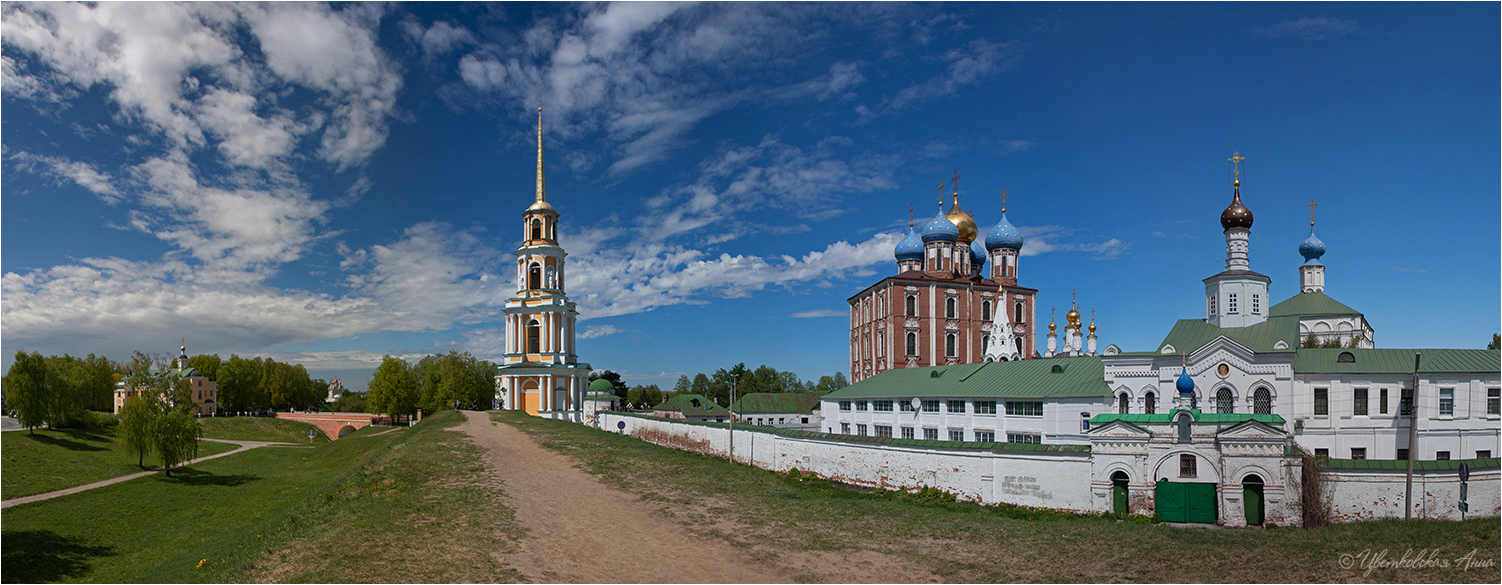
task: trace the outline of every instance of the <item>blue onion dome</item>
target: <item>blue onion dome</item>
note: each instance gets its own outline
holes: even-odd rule
[[[1319,260],[1326,251],[1326,248],[1322,241],[1315,236],[1312,225],[1311,231],[1309,236],[1299,245],[1299,252],[1304,258],[1307,264],[1320,264]]]
[[[971,264],[977,267],[982,266],[985,264],[987,257],[986,251],[981,246],[981,242],[977,241],[972,243],[970,247],[971,255]]]
[[[988,234],[985,241],[985,245],[988,250],[1004,249],[1019,250],[1023,246],[1024,240],[1021,236],[1019,230],[1008,221],[1004,212],[1001,220]]]
[[[959,228],[946,217],[941,207],[935,218],[925,225],[921,232],[921,240],[925,243],[938,241],[955,242],[959,240]]]
[[[1187,367],[1185,367],[1176,381],[1175,386],[1179,393],[1184,394],[1191,394],[1194,388],[1194,383],[1192,378],[1187,373]]]
[[[906,235],[895,248],[895,256],[897,260],[922,260],[924,254],[922,241],[914,230],[910,223],[909,229]]]
[[[1253,213],[1240,201],[1239,190],[1239,179],[1233,182],[1234,191],[1233,201],[1223,213],[1221,219],[1223,229],[1227,230],[1235,228],[1250,229],[1253,224]]]

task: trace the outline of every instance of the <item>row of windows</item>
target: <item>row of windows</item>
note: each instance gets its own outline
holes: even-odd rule
[[[1024,433],[1007,433],[1007,442],[1037,444],[1041,444],[1041,435]],[[994,431],[976,429],[973,433],[973,442],[995,442],[996,437]],[[893,438],[893,427],[888,425],[871,425],[872,436],[884,438]],[[947,440],[957,442],[964,442],[964,429],[947,429]],[[923,440],[939,440],[939,428],[922,428]],[[916,428],[904,426],[900,427],[901,439],[916,439]],[[859,436],[867,436],[867,424],[855,424],[855,434]],[[851,434],[851,423],[841,423],[841,434]]]
[[[1227,309],[1226,314],[1235,314],[1239,312],[1238,307],[1238,293],[1227,293]],[[1251,295],[1251,314],[1260,314],[1261,305],[1259,294],[1255,293]],[[1217,298],[1212,296],[1209,300],[1210,304],[1210,308],[1209,312],[1211,316],[1217,315]]]
[[[748,416],[745,422],[749,424],[761,425],[786,424],[784,417],[778,417],[774,423],[772,417],[761,418],[763,417],[757,417],[753,419]],[[801,424],[809,424],[809,417],[801,417]]]
[[[1352,394],[1352,412],[1354,416],[1367,416],[1371,414],[1370,392],[1369,388],[1355,388]],[[1454,416],[1455,388],[1441,388],[1439,391],[1438,416]],[[1314,415],[1329,415],[1329,388],[1314,388]],[[1497,415],[1502,412],[1502,389],[1487,388],[1486,415]],[[1402,389],[1400,395],[1399,416],[1408,416],[1412,414],[1413,394],[1411,389]],[[1377,391],[1377,414],[1389,414],[1389,390],[1384,388]]]
[[[892,412],[894,403],[897,404],[901,412],[914,412],[914,408],[910,400],[859,400],[855,401],[846,400],[838,402],[840,411],[867,411],[869,405],[870,411],[881,412]],[[940,413],[941,402],[949,414],[964,414],[967,410],[967,400],[955,400],[921,399],[918,408],[925,413]],[[1042,401],[1008,401],[1007,406],[1007,414],[1015,416],[1042,416]],[[975,406],[975,414],[994,415],[997,411],[997,400],[978,400],[973,402]],[[1014,405],[1019,405],[1014,410]]]
[[[912,317],[918,316],[917,305],[917,298],[914,294],[906,296],[905,315]],[[948,297],[945,302],[945,317],[951,319],[957,318],[957,299]],[[982,302],[982,321],[988,321],[992,320],[992,303],[989,299]],[[1023,323],[1024,303],[1019,302],[1014,305],[1014,323]]]
[[[1352,447],[1350,450],[1350,459],[1355,460],[1363,460],[1367,459],[1367,448],[1363,447]],[[1409,449],[1396,449],[1396,460],[1407,460],[1409,457]],[[1482,459],[1492,457],[1492,450],[1477,450],[1475,453],[1475,458]],[[1437,451],[1435,460],[1451,460],[1451,451]],[[1329,458],[1329,449],[1325,448],[1315,448],[1315,455],[1319,457]]]

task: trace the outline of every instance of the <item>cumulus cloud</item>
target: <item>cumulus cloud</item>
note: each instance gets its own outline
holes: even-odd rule
[[[410,41],[418,45],[422,50],[424,58],[430,60],[447,54],[463,46],[475,44],[476,40],[473,34],[465,27],[441,21],[435,22],[430,26],[425,28],[413,18],[402,22],[401,29]]]
[[[607,336],[624,331],[612,325],[597,325],[587,327],[583,332],[578,334],[579,339],[592,339]]]
[[[1354,21],[1328,17],[1310,17],[1306,16],[1265,27],[1255,29],[1258,34],[1267,38],[1276,39],[1289,38],[1310,41],[1321,41],[1335,39],[1362,31],[1360,24]]]
[[[835,317],[843,317],[848,316],[849,312],[845,311],[825,309],[806,311],[791,313],[791,318],[812,318]]]

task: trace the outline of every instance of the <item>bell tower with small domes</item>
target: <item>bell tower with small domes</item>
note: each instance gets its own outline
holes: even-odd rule
[[[1209,324],[1224,328],[1239,328],[1257,324],[1266,320],[1269,306],[1268,289],[1271,278],[1250,270],[1249,253],[1250,228],[1253,224],[1253,214],[1240,200],[1239,163],[1246,159],[1237,152],[1228,161],[1233,162],[1236,177],[1233,183],[1233,201],[1222,213],[1221,220],[1226,241],[1227,258],[1224,272],[1204,279],[1206,319]]]

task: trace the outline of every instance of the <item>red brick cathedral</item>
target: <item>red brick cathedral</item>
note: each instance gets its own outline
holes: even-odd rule
[[[1024,243],[1019,231],[1006,219],[1004,197],[1001,221],[979,242],[976,221],[959,206],[957,189],[951,207],[945,213],[941,200],[939,213],[918,232],[911,221],[907,235],[894,249],[899,273],[877,282],[849,299],[851,310],[850,382],[857,382],[889,369],[1034,358],[1035,289],[1017,286],[1019,253]]]

